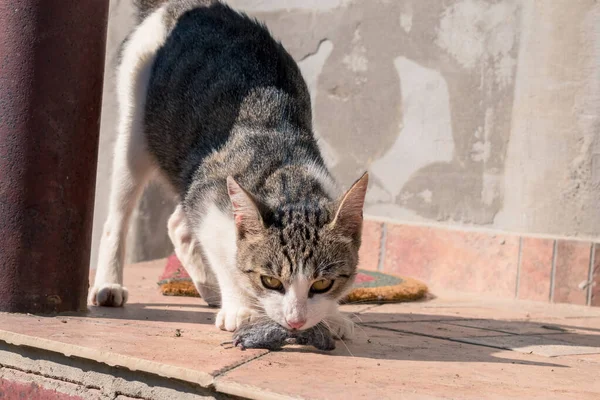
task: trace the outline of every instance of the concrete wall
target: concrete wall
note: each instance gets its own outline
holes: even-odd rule
[[[367,168],[372,178],[366,209],[368,216],[409,223],[472,226],[523,233],[600,238],[600,89],[600,3],[594,0],[284,0],[237,0],[230,3],[264,20],[299,63],[312,94],[316,130],[328,163],[341,183],[347,186]],[[105,214],[115,119],[112,65],[117,45],[131,25],[131,7],[126,0],[112,0],[108,65],[103,114],[94,242],[95,249]],[[149,188],[137,212],[131,235],[130,260],[159,257],[171,251],[164,225],[173,206],[156,187]]]

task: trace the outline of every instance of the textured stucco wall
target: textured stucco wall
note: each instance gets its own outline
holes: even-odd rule
[[[367,168],[372,177],[365,211],[369,216],[413,223],[468,225],[533,234],[600,237],[600,226],[600,132],[600,3],[593,0],[500,0],[496,1],[478,0],[236,0],[229,3],[263,19],[299,63],[312,93],[315,127],[328,163],[342,184],[348,185]],[[156,187],[151,186],[141,202],[131,234],[130,258],[139,259],[158,257],[171,251],[164,227],[172,206]],[[97,240],[105,213],[115,116],[112,72],[107,74],[98,182],[95,237]],[[112,0],[107,63],[114,62],[116,46],[131,25],[131,7],[126,0]]]

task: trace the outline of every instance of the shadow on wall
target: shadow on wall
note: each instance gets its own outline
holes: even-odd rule
[[[366,210],[368,214],[399,219],[407,216],[441,221],[448,220],[487,225],[502,207],[504,162],[510,131],[516,57],[518,48],[520,7],[518,2],[509,0],[496,2],[458,0],[445,2],[416,0],[371,2],[367,0],[308,2],[287,1],[284,7],[275,2],[229,1],[263,20],[299,63],[311,92],[316,130],[326,159],[342,185],[348,186],[367,168],[372,176]],[[106,211],[103,197],[107,197],[109,163],[116,120],[112,71],[116,47],[131,25],[131,6],[126,2],[112,0],[109,34],[109,54],[102,129],[94,246],[95,251]],[[157,187],[149,187],[133,219],[129,249],[136,249],[127,258],[133,262],[166,256],[172,251],[166,232],[166,222],[174,204]]]
[[[364,1],[352,1],[345,7],[320,13],[300,12],[287,15],[263,15],[269,25],[296,56],[313,92],[316,128],[324,144],[324,150],[336,176],[347,186],[367,167],[372,176],[367,211],[371,214],[397,218],[406,209],[428,219],[457,221],[480,224],[491,223],[502,205],[504,159],[509,138],[519,31],[519,7],[516,2],[504,1],[495,3],[466,1],[442,2],[423,1],[381,2],[374,6]],[[307,56],[306,42],[297,43],[291,35],[303,26],[310,26],[319,50]]]

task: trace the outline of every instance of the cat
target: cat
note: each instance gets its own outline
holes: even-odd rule
[[[306,84],[295,61],[262,24],[216,0],[137,0],[140,22],[122,44],[117,72],[117,96],[119,112],[108,215],[102,233],[95,282],[88,299],[93,305],[119,307],[126,303],[129,294],[123,283],[125,239],[130,216],[147,181],[153,177],[164,181],[176,197],[178,204],[168,222],[168,231],[178,257],[192,278],[197,289],[207,301],[221,304],[215,323],[221,330],[234,331],[243,324],[266,316],[289,330],[307,330],[322,322],[339,338],[351,337],[353,324],[338,311],[338,303],[351,288],[357,268],[368,176],[365,172],[344,194],[340,192],[321,155],[312,128],[311,102]]]

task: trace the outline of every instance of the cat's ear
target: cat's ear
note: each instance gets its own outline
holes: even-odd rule
[[[232,176],[227,176],[227,187],[229,196],[232,204],[235,223],[239,239],[244,239],[250,236],[260,234],[264,229],[263,221],[257,204],[253,196],[238,184]]]
[[[342,197],[338,203],[338,207],[331,225],[332,229],[350,238],[356,242],[360,241],[362,231],[363,215],[363,210],[366,193],[368,185],[368,173],[365,172],[351,187]]]

